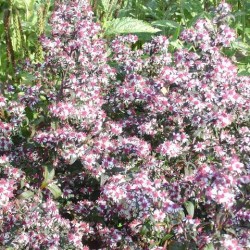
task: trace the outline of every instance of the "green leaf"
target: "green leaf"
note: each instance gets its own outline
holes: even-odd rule
[[[243,67],[239,67],[239,75],[242,76],[250,76],[250,67],[244,66]]]
[[[146,235],[148,232],[149,231],[147,226],[143,225],[140,231],[140,232],[142,235]]]
[[[44,165],[44,174],[43,172],[44,179],[42,183],[41,188],[43,188],[47,187],[52,180],[53,180],[55,173],[55,171],[53,167],[51,166],[46,165],[45,167]]]
[[[176,216],[174,220],[176,219],[177,221],[176,222],[180,220],[184,220],[186,216],[183,210],[180,210],[176,215]]]
[[[46,96],[42,95],[39,96],[41,101],[46,101],[47,100]]]
[[[158,29],[153,27],[148,23],[141,20],[136,19],[129,17],[126,17],[122,18],[118,18],[106,23],[106,29],[105,34],[108,35],[122,34],[137,33],[155,33],[161,31]]]
[[[250,46],[246,43],[239,41],[235,41],[234,43],[233,41],[231,46],[235,49],[237,49],[243,51],[247,53],[248,52],[249,54],[250,50]]]
[[[107,12],[109,10],[110,4],[110,0],[101,0],[101,5],[104,11]]]
[[[62,194],[62,192],[60,188],[55,184],[49,184],[47,187],[51,192],[53,194],[54,198],[59,198]]]
[[[192,217],[194,216],[194,208],[195,210],[194,204],[190,201],[188,201],[184,203],[184,205],[189,215]]]
[[[33,75],[26,72],[22,72],[20,75],[21,79],[23,84],[29,84],[33,81],[35,80],[35,76],[33,76]]]
[[[195,1],[183,0],[185,1],[181,1],[182,5],[182,9],[183,8],[187,11],[188,11],[189,14],[194,17],[196,15],[203,12],[202,3],[202,1]]]
[[[22,9],[27,9],[32,10],[32,9],[34,5],[35,0],[14,0],[14,3],[15,7]]]
[[[31,132],[29,128],[30,127],[22,127],[21,130],[21,135],[25,138],[29,138],[31,134]]]
[[[234,235],[234,237],[238,237],[235,235],[237,235],[236,231],[232,228],[225,228],[225,231],[231,235]]]
[[[25,183],[23,179],[21,179],[20,184],[21,189],[24,187]]]
[[[28,199],[34,196],[34,192],[33,192],[29,190],[27,191],[25,191],[18,196],[18,199]]]
[[[119,228],[120,228],[124,225],[121,223],[120,223],[116,226]]]
[[[186,246],[181,243],[176,241],[172,241],[169,245],[168,249],[171,250],[185,250],[186,248]]]
[[[152,40],[152,36],[155,34],[151,33],[142,32],[140,33],[136,33],[137,36],[140,41],[147,42],[148,40],[148,42]]]
[[[34,11],[34,6],[35,0],[14,0],[14,7],[22,11],[25,11],[25,16],[26,18],[24,19],[28,20],[30,16],[31,16]]]
[[[161,240],[162,243],[164,243],[169,240],[175,235],[172,234],[168,234],[164,236]]]
[[[170,45],[174,47],[175,48],[180,49],[182,46],[182,42],[181,44],[180,40],[176,39],[178,40],[170,41]]]
[[[205,246],[204,250],[214,250],[214,246],[213,243],[209,243],[209,244]]]
[[[30,107],[26,107],[25,109],[25,113],[28,119],[31,120],[33,119],[33,112],[34,112]]]
[[[45,166],[44,173],[44,177],[46,181],[50,181],[54,178],[55,172],[54,168],[51,166]]]
[[[181,30],[181,26],[180,26],[178,27],[177,27],[175,31],[171,40],[173,41],[177,40],[180,34]]]
[[[167,20],[156,20],[158,21],[153,21],[151,24],[155,26],[161,27],[165,27],[176,28],[180,27],[180,24],[176,23],[178,22]]]

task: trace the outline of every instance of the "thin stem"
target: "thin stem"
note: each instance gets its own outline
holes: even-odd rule
[[[65,86],[65,78],[67,74],[69,69],[69,65],[67,65],[67,67],[65,71],[65,72],[62,73],[62,78],[59,92],[58,93],[56,100],[56,103],[58,103],[61,99],[63,95],[63,91]]]

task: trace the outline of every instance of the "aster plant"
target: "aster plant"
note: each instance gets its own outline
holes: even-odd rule
[[[5,91],[5,95],[1,97],[1,109],[3,109],[3,120],[1,124],[1,177],[1,188],[3,192],[1,199],[1,244],[19,249],[23,247],[33,249],[83,249],[83,234],[86,241],[93,232],[88,222],[78,221],[66,209],[68,196],[75,202],[89,196],[84,189],[93,188],[97,182],[94,178],[101,175],[102,169],[95,166],[103,152],[94,145],[101,141],[98,137],[103,134],[103,122],[106,116],[102,108],[104,101],[102,96],[108,82],[108,78],[114,76],[113,70],[106,64],[106,54],[104,50],[104,42],[97,37],[101,27],[92,21],[92,11],[87,1],[71,1],[67,3],[60,2],[56,7],[50,21],[52,29],[50,37],[41,36],[40,40],[45,52],[45,63],[34,65],[27,61],[24,67],[32,84],[16,86],[9,86]],[[93,176],[93,180],[89,180],[88,175]],[[57,203],[53,199],[61,197]]]
[[[249,144],[250,138],[249,121],[250,93],[249,77],[238,77],[236,65],[223,55],[223,48],[228,47],[235,38],[235,34],[226,23],[231,7],[223,2],[217,7],[212,20],[204,19],[198,20],[193,28],[184,30],[181,35],[181,47],[172,54],[168,52],[169,40],[163,36],[156,36],[140,49],[135,49],[138,38],[133,35],[117,37],[109,44],[103,40],[101,27],[93,21],[93,14],[87,0],[75,1],[58,2],[50,21],[52,29],[50,37],[41,36],[40,40],[45,54],[43,64],[33,64],[28,62],[23,66],[31,80],[29,84],[17,86],[7,86],[0,98],[1,117],[0,126],[0,163],[1,167],[0,178],[0,245],[14,249],[188,249],[245,249],[249,247],[249,184],[250,180],[249,165]],[[109,57],[105,51],[111,49]]]
[[[172,55],[167,50],[169,43],[167,38],[162,36],[155,37],[150,43],[146,43],[140,51],[132,49],[137,40],[136,36],[117,37],[111,44],[113,52],[112,62],[117,66],[117,80],[107,97],[108,106],[104,107],[108,115],[124,128],[118,138],[119,146],[112,157],[124,167],[124,171],[112,177],[103,188],[101,199],[103,205],[102,214],[113,221],[115,211],[121,222],[125,220],[124,227],[141,248],[153,247],[186,249],[203,249],[207,248],[222,249],[243,249],[249,246],[249,195],[249,108],[249,77],[237,77],[237,69],[230,59],[223,56],[222,50],[235,40],[235,33],[226,23],[231,7],[224,2],[216,9],[212,20],[202,19],[197,21],[193,28],[184,30],[181,35],[182,47]]]

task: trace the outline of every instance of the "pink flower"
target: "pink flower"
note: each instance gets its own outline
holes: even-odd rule
[[[169,141],[165,141],[164,143],[159,146],[158,145],[157,152],[158,152],[162,155],[167,155],[169,158],[176,157],[181,154],[182,150],[181,146],[180,145],[180,144]]]
[[[201,142],[197,142],[194,146],[194,151],[197,152],[201,152],[205,150],[206,148],[206,146],[204,142],[203,143]]]

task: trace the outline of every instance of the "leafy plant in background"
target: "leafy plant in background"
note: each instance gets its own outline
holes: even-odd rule
[[[0,64],[0,79],[3,83],[8,80],[13,82],[17,81],[16,76],[18,69],[18,65],[28,59],[35,61],[42,61],[42,55],[41,46],[39,40],[39,36],[45,32],[45,29],[51,0],[43,0],[39,1],[29,0],[12,0],[10,1],[2,1],[0,5],[1,10],[0,15],[0,26],[1,36],[0,49],[1,53]]]
[[[23,70],[34,79],[27,84],[14,87],[9,85],[5,90],[5,97],[1,96],[1,106],[5,115],[1,124],[1,176],[0,187],[2,192],[0,214],[1,218],[0,241],[3,246],[9,246],[14,248],[55,249],[83,249],[83,243],[97,242],[98,238],[91,222],[103,219],[97,215],[93,218],[88,218],[88,213],[81,213],[81,201],[88,199],[87,205],[92,205],[91,200],[98,196],[100,186],[98,180],[92,178],[100,175],[99,170],[94,167],[95,162],[99,161],[102,156],[101,150],[96,146],[105,134],[103,123],[106,115],[102,109],[104,91],[110,76],[114,75],[113,70],[107,65],[104,44],[97,36],[100,31],[100,26],[92,21],[92,11],[87,1],[67,1],[67,4],[61,2],[57,7],[51,18],[52,31],[50,37],[42,36],[41,41],[46,53],[44,64],[31,64],[28,60]],[[98,193],[92,197],[89,194],[92,190]],[[13,226],[9,224],[9,215],[14,222]],[[55,198],[60,198],[59,203],[54,202]],[[80,209],[75,213],[74,205]],[[10,200],[14,195],[17,199]]]
[[[159,29],[155,28],[148,23],[144,20],[140,20],[136,18],[126,15],[120,15],[119,9],[121,9],[129,3],[127,1],[111,0],[103,0],[99,1],[93,0],[92,2],[93,8],[97,16],[97,21],[101,22],[104,32],[105,37],[112,37],[119,34],[131,34],[129,33],[138,34],[144,41],[146,35],[146,38],[150,38],[152,33],[153,34],[160,31]]]
[[[238,231],[244,244],[249,245],[247,237],[248,231],[249,210],[248,195],[244,192],[248,190],[249,178],[249,162],[248,149],[240,143],[248,139],[248,134],[237,134],[235,128],[249,131],[249,77],[238,77],[235,65],[221,53],[223,48],[227,48],[235,39],[235,33],[227,25],[225,16],[229,15],[230,7],[226,4],[221,4],[216,10],[214,19],[199,19],[192,28],[184,30],[179,38],[183,47],[177,50],[173,58],[167,51],[169,41],[163,36],[156,37],[149,43],[145,43],[141,51],[131,49],[137,41],[137,36],[120,36],[111,43],[114,54],[113,60],[118,64],[117,68],[119,79],[108,95],[109,105],[106,113],[122,126],[124,132],[119,134],[121,142],[128,143],[123,151],[122,145],[120,153],[114,154],[114,162],[125,165],[126,170],[112,177],[103,188],[104,190],[100,199],[105,206],[101,212],[111,224],[115,212],[121,221],[125,220],[124,226],[138,241],[139,246],[161,249],[225,249],[230,246],[237,249],[244,249],[239,240],[231,238],[231,232],[235,237]],[[246,222],[236,218],[243,213],[247,216]],[[226,138],[232,138],[231,144]],[[128,157],[122,159],[123,153]],[[243,193],[236,191],[244,189]],[[238,108],[243,108],[239,113]]]
[[[170,0],[126,0],[122,1],[100,0],[92,0],[92,3],[97,19],[102,25],[108,36],[118,34],[127,34],[129,33],[138,35],[139,39],[143,42],[151,39],[151,35],[155,33],[170,36],[170,50],[181,46],[178,38],[182,30],[185,28],[191,27],[199,18],[210,18],[209,12],[216,7],[217,3],[216,1],[206,0],[197,0],[193,1],[185,0],[174,1]],[[232,44],[231,48],[226,49],[224,52],[227,56],[234,57],[235,62],[243,74],[248,75],[250,74],[249,67],[250,49],[249,45],[250,41],[250,15],[249,11],[250,7],[248,1],[244,0],[233,0],[229,2],[232,6],[231,26],[235,29],[238,36],[237,40]]]
[[[232,24],[232,25],[236,31],[238,38],[235,43],[233,43],[231,47],[226,53],[228,56],[233,57],[235,62],[240,70],[240,74],[243,75],[250,75],[250,19],[250,3],[247,1],[243,0],[240,0],[236,1],[229,1],[229,2],[232,6],[233,13]]]

